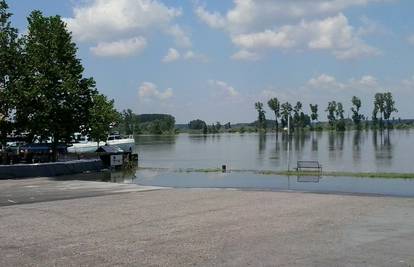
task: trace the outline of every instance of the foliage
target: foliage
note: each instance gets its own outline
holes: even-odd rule
[[[8,5],[4,0],[0,0],[0,146],[6,144],[7,135],[11,133],[13,129],[13,112],[15,108],[16,99],[14,97],[14,92],[21,75],[21,68],[23,65],[22,50],[22,39],[18,38],[18,30],[11,26],[10,18],[12,14],[8,12]]]
[[[328,112],[327,119],[328,117],[328,121],[331,127],[334,127],[336,122],[336,117],[337,105],[336,101],[332,101],[328,103],[328,107],[326,109],[327,114]]]
[[[266,122],[265,111],[263,108],[263,103],[259,102],[256,102],[255,105],[255,107],[258,113],[258,123],[257,125],[258,129],[265,130],[266,130],[267,124]]]
[[[293,109],[291,104],[287,102],[281,105],[281,110],[282,126],[285,127],[287,126],[289,118],[291,118],[291,114]]]
[[[353,95],[352,101],[353,107],[351,108],[352,114],[353,112],[352,119],[357,128],[360,129],[361,125],[361,121],[362,121],[364,116],[358,112],[360,112],[361,105],[362,107],[361,101],[358,97],[354,96]]]
[[[138,115],[133,113],[131,109],[126,109],[128,110],[123,110],[121,117],[121,120],[122,130],[125,134],[129,135],[137,133],[140,133],[139,124],[139,120]]]
[[[190,128],[188,129],[197,130],[202,130],[206,127],[208,126],[206,125],[205,121],[198,119],[190,121],[188,127]]]
[[[380,128],[383,129],[383,119],[387,120],[388,127],[390,126],[389,121],[390,118],[393,112],[398,112],[398,111],[395,106],[395,102],[391,93],[387,92],[388,93],[377,93],[375,96],[374,100],[373,121],[377,122],[377,116],[378,112],[380,115],[379,124],[380,124]]]
[[[318,105],[316,104],[314,105],[310,104],[311,116],[311,120],[313,121],[317,121],[318,119]]]
[[[56,147],[58,142],[69,142],[74,132],[85,132],[90,116],[90,107],[92,103],[92,97],[96,92],[94,79],[90,78],[83,78],[83,68],[80,61],[76,56],[77,50],[76,46],[72,41],[71,35],[67,30],[66,26],[59,16],[46,17],[39,11],[33,11],[28,19],[29,24],[28,34],[25,40],[25,53],[24,76],[18,87],[17,96],[19,100],[16,104],[16,120],[21,129],[29,132],[29,136],[39,136],[41,140],[52,136],[53,159],[56,160]]]
[[[92,105],[89,112],[90,112],[89,130],[88,131],[93,140],[97,141],[98,143],[101,141],[105,141],[110,133],[111,127],[118,123],[119,123],[121,115],[115,110],[114,105],[114,100],[109,101],[105,95],[99,94],[94,94],[93,97]]]
[[[140,115],[136,115],[139,122],[138,128],[139,126],[140,133],[157,134],[172,134],[176,131],[174,131],[175,125],[175,119],[173,116],[166,114],[144,114]]]
[[[384,106],[384,119],[388,121],[388,127],[389,125],[389,121],[392,114],[393,113],[398,111],[395,106],[395,102],[391,93],[389,92],[383,94]]]
[[[276,131],[278,131],[278,129],[279,125],[278,120],[280,117],[280,104],[279,100],[275,97],[276,98],[273,98],[268,101],[268,105],[270,109],[274,112],[275,116],[275,123]]]

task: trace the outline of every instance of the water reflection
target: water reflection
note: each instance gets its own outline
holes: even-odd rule
[[[392,166],[393,152],[393,146],[391,140],[391,136],[390,131],[373,131],[373,142],[377,164],[380,164],[386,167]]]
[[[266,148],[266,144],[267,136],[266,134],[259,134],[258,149],[258,151],[259,155],[263,155]]]
[[[318,132],[296,132],[289,138],[286,133],[253,134],[247,133],[239,134],[194,135],[182,134],[175,136],[141,136],[137,138],[137,151],[140,156],[140,166],[149,167],[176,168],[214,168],[226,164],[234,169],[267,170],[286,170],[288,161],[288,143],[290,148],[290,165],[294,166],[297,160],[317,160],[329,171],[351,171],[360,172],[364,171],[399,172],[414,172],[414,165],[409,158],[414,148],[414,132],[393,130],[389,132],[371,131],[350,131],[341,133],[324,131]]]
[[[297,176],[297,182],[300,183],[319,183],[322,178],[321,176]]]
[[[292,190],[309,192],[338,193],[377,194],[400,196],[414,196],[414,181],[401,179],[381,179],[361,178],[339,177],[325,177],[322,179],[318,177],[296,177],[264,175],[246,172],[226,173],[189,173],[159,172],[151,173],[139,171],[134,182],[139,185],[158,186],[181,188],[228,188],[251,189],[280,190]]]

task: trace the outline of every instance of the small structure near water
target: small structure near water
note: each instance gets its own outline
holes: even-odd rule
[[[102,161],[104,166],[113,169],[118,169],[132,167],[137,166],[138,162],[138,154],[133,154],[132,151],[125,151],[117,146],[110,146],[106,145],[98,148],[96,151]]]

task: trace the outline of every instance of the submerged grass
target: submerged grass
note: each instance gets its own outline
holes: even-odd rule
[[[322,172],[314,171],[280,171],[264,170],[260,171],[256,170],[248,170],[234,169],[228,171],[233,172],[250,172],[258,174],[267,175],[272,175],[295,176],[321,176],[344,177],[367,178],[375,178],[398,179],[414,179],[414,173],[405,173],[383,172],[346,172],[326,171]],[[216,168],[194,169],[190,168],[186,169],[179,169],[157,168],[142,168],[142,167],[138,169],[145,170],[172,171],[176,172],[189,173],[215,173],[222,172],[221,168]]]
[[[317,175],[323,176],[344,177],[367,178],[385,178],[389,179],[396,178],[410,179],[414,179],[414,173],[394,173],[372,172],[342,172],[327,171],[319,173],[320,172],[309,172],[287,171],[283,171],[281,172],[276,172],[273,174],[292,176],[319,176]]]

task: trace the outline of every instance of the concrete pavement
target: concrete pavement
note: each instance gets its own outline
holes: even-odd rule
[[[300,193],[224,190],[170,189],[144,192],[133,192],[67,199],[0,207],[0,266],[213,266],[410,266],[414,266],[414,199],[404,198],[370,197]],[[8,190],[0,185],[1,196]]]

